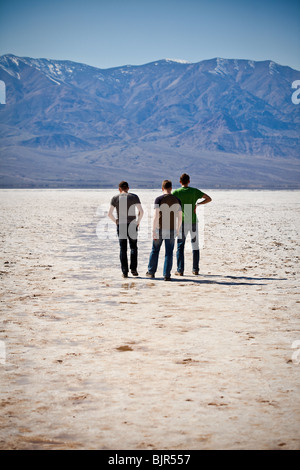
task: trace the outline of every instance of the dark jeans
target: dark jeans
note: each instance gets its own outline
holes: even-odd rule
[[[156,240],[153,240],[152,249],[149,260],[148,269],[148,273],[154,274],[157,270],[158,261],[159,257],[159,254],[163,241],[165,242],[165,257],[163,271],[163,275],[166,277],[170,277],[172,267],[173,263],[173,254],[174,246],[175,242],[174,233],[172,233],[166,238],[160,234]]]
[[[184,251],[187,234],[190,233],[191,237],[192,250],[193,256],[193,271],[199,271],[200,253],[199,247],[198,224],[186,224],[182,223],[181,232],[177,240],[177,271],[183,274],[185,265],[184,260]]]
[[[127,254],[128,242],[129,240],[130,252],[130,271],[137,271],[138,258],[137,237],[137,226],[133,222],[129,225],[122,225],[124,226],[117,225],[117,231],[119,240],[120,250],[120,257],[121,267],[123,274],[128,274],[129,271],[128,266],[128,258]]]

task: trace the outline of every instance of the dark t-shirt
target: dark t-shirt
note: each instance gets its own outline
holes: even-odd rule
[[[134,194],[130,193],[122,193],[115,196],[111,200],[111,205],[116,208],[117,212],[117,224],[124,223],[130,224],[134,220],[136,220],[136,204],[140,204],[140,200],[138,196]]]
[[[154,206],[155,208],[159,208],[159,230],[176,230],[176,219],[178,216],[178,212],[182,211],[181,206],[181,202],[178,198],[171,194],[163,194],[155,199]]]

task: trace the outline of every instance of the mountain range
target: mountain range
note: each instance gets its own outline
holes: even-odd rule
[[[171,179],[178,183],[179,175],[184,172],[190,173],[192,184],[202,188],[299,188],[300,136],[300,107],[292,102],[292,83],[300,78],[300,71],[272,62],[216,58],[195,63],[189,63],[167,59],[137,66],[128,65],[107,69],[101,69],[83,64],[67,61],[19,57],[9,54],[0,57],[0,80],[5,83],[6,95],[5,103],[0,105],[0,148],[1,154],[0,187],[91,187],[96,188],[115,187],[122,178],[128,180],[131,187],[159,187],[163,179]]]

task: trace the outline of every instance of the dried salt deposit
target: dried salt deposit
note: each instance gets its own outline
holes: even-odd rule
[[[160,191],[136,190],[146,211],[141,228],[139,246],[139,278],[122,279],[119,263],[118,245],[111,222],[104,213],[115,190],[1,190],[1,261],[0,390],[0,449],[300,449],[299,386],[300,382],[299,279],[299,225],[300,193],[296,191],[220,191],[201,188],[213,198],[213,202],[198,209],[202,235],[201,274],[197,278],[191,274],[191,253],[187,242],[186,276],[165,283],[162,277],[163,247],[156,280],[145,278],[151,243],[148,233],[151,215],[151,204]]]

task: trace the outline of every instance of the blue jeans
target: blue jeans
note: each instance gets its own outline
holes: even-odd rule
[[[171,233],[169,238],[164,238],[160,233],[157,240],[153,240],[152,250],[150,254],[149,262],[148,267],[148,272],[154,275],[157,270],[158,261],[159,257],[159,254],[163,241],[165,242],[165,257],[163,271],[163,275],[166,277],[170,277],[172,267],[173,263],[173,254],[174,246],[175,242],[174,233]]]
[[[177,271],[183,274],[185,265],[184,260],[184,251],[187,234],[190,233],[191,235],[191,239],[193,258],[193,271],[199,271],[200,254],[199,245],[198,227],[197,223],[195,224],[186,224],[182,223],[181,232],[177,240]]]

